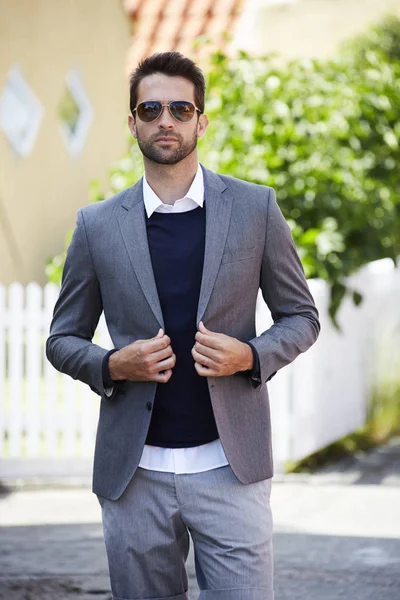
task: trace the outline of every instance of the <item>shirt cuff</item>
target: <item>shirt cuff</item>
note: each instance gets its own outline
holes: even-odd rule
[[[251,347],[253,355],[253,368],[239,373],[246,377],[251,379],[253,387],[258,387],[261,383],[261,376],[260,361],[258,353],[255,347],[249,342],[245,342]]]
[[[102,373],[103,383],[107,397],[112,395],[113,388],[125,382],[125,380],[120,380],[116,381],[112,379],[110,374],[108,362],[110,357],[113,353],[117,351],[117,349],[112,349],[105,355],[102,361]]]

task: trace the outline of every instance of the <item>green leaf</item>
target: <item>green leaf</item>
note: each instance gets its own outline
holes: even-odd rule
[[[354,290],[352,294],[352,298],[355,305],[357,306],[361,305],[362,301],[363,301],[363,297],[358,291]]]
[[[331,287],[330,292],[330,302],[328,311],[334,325],[340,332],[340,327],[336,319],[338,311],[342,301],[345,296],[346,292],[346,287],[343,282],[335,281]]]

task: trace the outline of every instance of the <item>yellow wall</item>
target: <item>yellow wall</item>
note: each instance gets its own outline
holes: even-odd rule
[[[25,78],[44,107],[44,116],[32,152],[24,158],[17,157],[6,138],[0,133],[0,283],[9,283],[14,280],[45,282],[44,267],[46,258],[63,250],[66,231],[75,225],[77,209],[89,202],[88,196],[89,182],[94,179],[107,180],[108,167],[127,149],[126,117],[128,110],[128,89],[125,70],[126,56],[130,40],[130,25],[119,0],[0,0],[0,96],[11,66],[18,64]],[[70,69],[78,69],[93,109],[93,118],[82,153],[76,158],[71,157],[61,134],[58,113],[59,105],[65,90],[65,77]]]
[[[369,25],[375,23],[387,13],[400,15],[400,0],[299,0],[271,3],[266,0],[247,0],[242,16],[239,22],[233,46],[243,49],[253,54],[263,54],[267,52],[276,52],[288,59],[303,57],[328,57],[334,54],[340,42],[361,32]]]

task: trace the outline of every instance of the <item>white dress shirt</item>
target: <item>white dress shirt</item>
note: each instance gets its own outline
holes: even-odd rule
[[[140,467],[151,470],[170,472],[178,474],[202,472],[229,464],[221,443],[218,439],[209,443],[200,446],[185,448],[164,448],[155,446],[145,445],[139,464]],[[166,204],[162,202],[149,185],[144,174],[143,181],[143,194],[146,213],[149,218],[154,212],[169,213],[179,213],[193,210],[204,205],[204,183],[203,172],[199,164],[197,173],[185,197],[177,200],[172,204]]]

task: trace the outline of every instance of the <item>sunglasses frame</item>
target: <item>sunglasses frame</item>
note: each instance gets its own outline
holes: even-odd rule
[[[192,118],[187,121],[183,121],[179,119],[173,114],[171,110],[170,105],[176,102],[178,103],[182,103],[184,102],[193,106],[195,110],[202,114],[202,112],[196,105],[191,102],[183,100],[178,100],[172,101],[168,103],[163,103],[157,100],[147,100],[149,101],[144,101],[138,104],[136,108],[132,111],[132,115],[136,110],[136,113],[138,108],[141,104],[145,104],[147,102],[158,102],[161,106],[161,110],[158,116],[150,121],[143,121],[140,117],[138,113],[137,114],[138,118],[143,122],[148,123],[152,123],[158,119],[163,113],[164,108],[167,107],[170,114],[175,120],[181,123],[186,123],[190,122],[193,118],[195,114],[194,111]]]

